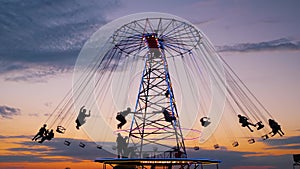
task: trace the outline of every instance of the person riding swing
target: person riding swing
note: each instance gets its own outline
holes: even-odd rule
[[[75,122],[76,122],[76,127],[79,131],[79,127],[83,125],[86,121],[85,117],[86,119],[86,117],[90,117],[91,113],[91,111],[90,109],[88,114],[86,114],[86,109],[83,108],[86,106],[82,106],[80,110],[79,114]]]
[[[274,120],[273,119],[269,119],[268,122],[269,122],[269,126],[270,126],[272,130],[269,134],[274,133],[271,135],[272,137],[278,133],[280,136],[283,136],[284,134],[282,130],[281,131],[281,126]]]
[[[171,121],[176,120],[176,117],[171,114],[164,108],[162,110],[164,111],[162,112],[164,116],[165,120],[166,121],[171,123],[172,124],[174,123]]]
[[[52,128],[50,131],[50,133],[49,131],[46,135],[45,134],[42,138],[39,142],[39,143],[43,143],[45,140],[49,140],[50,141],[53,137],[54,139],[54,133]]]
[[[127,122],[125,118],[129,113],[134,113],[130,111],[132,110],[128,107],[127,110],[120,112],[117,113],[116,119],[120,122],[117,126],[118,129],[121,129]]]
[[[242,127],[247,127],[252,133],[253,131],[250,127],[249,125],[256,127],[256,125],[249,122],[247,121],[250,120],[246,117],[239,114],[238,116],[239,120],[239,123],[243,124],[242,125]]]
[[[38,132],[32,139],[32,141],[35,140],[33,141],[37,141],[37,139],[42,138],[46,132],[46,126],[48,125],[44,124],[43,127],[40,128]]]

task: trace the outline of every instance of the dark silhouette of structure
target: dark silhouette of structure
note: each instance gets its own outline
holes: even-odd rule
[[[293,161],[294,159],[293,169],[295,169],[295,166],[298,166],[300,169],[300,154],[293,154]]]

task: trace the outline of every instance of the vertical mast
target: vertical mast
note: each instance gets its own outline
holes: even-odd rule
[[[129,143],[134,144],[136,155],[142,158],[146,154],[154,151],[158,153],[162,153],[171,149],[178,154],[185,154],[178,157],[182,157],[186,156],[186,152],[182,133],[179,120],[178,112],[174,95],[166,58],[164,54],[163,41],[157,38],[157,34],[153,33],[149,34],[144,34],[143,39],[149,50],[146,56],[145,65],[138,94],[135,111],[129,133]]]

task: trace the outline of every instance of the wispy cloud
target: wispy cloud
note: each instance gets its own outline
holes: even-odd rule
[[[97,156],[106,157],[110,157],[114,156],[114,155],[102,149],[98,149],[95,143],[90,141],[78,139],[59,138],[55,138],[50,141],[46,141],[42,144],[35,142],[31,141],[31,136],[0,136],[0,140],[15,140],[17,137],[24,140],[20,142],[13,142],[21,146],[11,147],[6,147],[5,150],[11,153],[8,155],[0,155],[0,161],[5,162],[47,162],[45,161],[51,162],[51,161],[55,162],[64,161],[67,159],[74,162],[74,161],[79,162],[85,160],[94,160]],[[64,145],[64,141],[67,139],[72,142],[70,146]],[[84,142],[87,146],[83,148],[79,147],[79,142]],[[25,153],[29,151],[31,153]]]
[[[50,77],[64,71],[71,71],[79,52],[86,40],[102,25],[108,22],[106,18],[106,13],[110,10],[119,7],[119,0],[89,1],[72,0],[60,1],[49,1],[43,0],[39,1],[31,0],[25,1],[13,0],[11,1],[0,1],[0,30],[1,34],[0,39],[0,55],[1,59],[0,68],[0,75],[6,74],[5,80],[14,81],[39,81],[36,79],[45,79],[45,77]]]
[[[264,144],[268,145],[268,147],[264,149],[269,150],[300,150],[300,136],[293,136],[291,137],[286,137],[278,139],[273,138],[268,140],[264,140],[263,142]]]
[[[209,24],[217,20],[218,19],[213,18],[209,19],[200,21],[192,21],[193,24],[199,26],[206,25],[204,24]]]
[[[282,149],[291,150],[300,150],[300,144],[296,144],[298,145],[287,145],[275,146],[268,148],[265,149],[279,149],[284,150]]]
[[[285,38],[280,38],[282,39],[277,39],[275,40],[262,42],[254,43],[244,43],[228,46],[218,46],[217,48],[219,52],[248,52],[263,51],[267,51],[286,50],[300,50],[300,41],[295,41]]]
[[[20,109],[7,106],[3,105],[5,106],[0,106],[0,116],[5,119],[12,119],[13,117],[14,116],[21,115],[21,113]]]
[[[14,139],[18,138],[27,139],[31,137],[27,135],[14,135],[10,136],[4,135],[0,135],[0,139]]]
[[[201,149],[198,151],[193,151],[189,150],[188,155],[189,153],[189,157],[201,157],[221,160],[220,168],[225,168],[227,169],[236,167],[236,169],[240,168],[263,169],[267,168],[266,165],[270,168],[278,168],[276,169],[287,168],[285,167],[290,165],[291,155],[279,155],[257,156],[248,156],[249,154],[253,154],[253,152],[234,151],[226,150],[207,150]]]
[[[300,142],[300,136],[293,136],[291,137],[286,137],[278,139],[274,138],[268,140],[262,141],[266,144],[270,146],[280,146],[292,144],[299,144]]]
[[[17,82],[21,81],[34,82],[43,82],[47,81],[48,78],[54,77],[58,74],[62,74],[70,72],[74,69],[71,68],[71,66],[60,66],[42,65],[28,64],[26,65],[31,65],[33,66],[19,68],[16,70],[12,70],[3,74],[3,79],[7,81],[12,81]]]
[[[28,116],[32,116],[37,117],[40,115],[37,113],[29,113]]]

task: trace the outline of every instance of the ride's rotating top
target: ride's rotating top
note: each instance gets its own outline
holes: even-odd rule
[[[155,49],[159,49],[163,50],[167,48],[169,53],[165,56],[168,57],[182,56],[186,53],[191,51],[199,44],[202,37],[198,29],[191,24],[184,21],[180,18],[180,20],[176,20],[172,15],[165,18],[163,17],[165,14],[164,15],[155,17],[155,16],[134,20],[122,26],[115,31],[112,36],[112,41],[119,50],[129,55],[136,55],[143,56],[146,48],[149,48],[150,51]],[[144,44],[147,43],[147,45]]]

